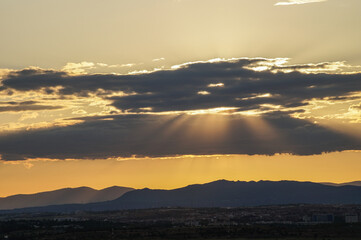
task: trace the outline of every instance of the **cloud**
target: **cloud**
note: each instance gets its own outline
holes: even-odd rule
[[[64,66],[62,70],[70,74],[76,74],[74,75],[81,74],[86,74],[88,69],[89,70],[92,69],[96,67],[96,64],[90,62],[82,61],[84,62],[76,63],[68,63]],[[105,66],[102,64],[100,64],[100,66]]]
[[[261,117],[234,115],[191,115],[183,114],[167,116],[163,115],[149,115],[139,114],[84,118],[85,122],[71,126],[21,132],[0,136],[0,152],[3,160],[20,160],[32,158],[71,159],[90,159],[139,156],[157,157],[161,156],[219,154],[263,154],[270,155],[278,153],[289,153],[301,155],[318,154],[324,152],[361,149],[361,140],[349,137],[300,119],[295,119],[279,113],[265,115]]]
[[[166,59],[162,57],[161,58],[157,58],[152,60],[154,62],[164,61]]]
[[[22,121],[29,119],[34,119],[38,117],[40,115],[36,112],[26,112],[24,113],[23,113],[19,120]]]
[[[79,99],[102,99],[113,110],[103,113],[77,112],[77,108],[71,108],[74,114],[83,114],[89,117],[68,119],[70,123],[62,126],[13,132],[0,135],[0,152],[3,160],[18,160],[36,158],[67,159],[71,158],[86,159],[139,156],[171,156],[187,154],[265,154],[288,153],[301,155],[318,154],[325,152],[361,149],[360,138],[355,138],[296,117],[313,106],[318,100],[330,103],[353,101],[349,105],[354,104],[361,99],[361,73],[343,73],[342,68],[349,68],[344,62],[337,62],[295,65],[287,65],[288,59],[244,58],[235,59],[217,59],[180,64],[172,68],[135,74],[93,74],[73,75],[64,71],[48,70],[33,68],[9,72],[2,80],[0,90],[20,93],[41,92],[42,102],[7,102],[0,106],[9,111],[17,111],[34,110],[46,102],[46,94],[51,95],[51,100],[64,98]],[[349,109],[354,110],[359,109],[357,104]]]
[[[124,68],[132,68],[138,65],[142,65],[142,63],[138,63],[138,64],[134,63],[118,64],[111,64],[111,65],[104,63],[96,63],[84,61],[82,62],[76,63],[70,62],[65,65],[62,69],[62,71],[63,71],[69,75],[81,75],[99,73],[109,73],[115,71],[119,71],[124,72]],[[0,72],[0,77],[1,75],[1,70]]]
[[[124,64],[110,65],[107,67],[112,68],[129,68],[133,67],[137,65],[141,65],[142,64],[130,63],[126,63],[128,64]]]
[[[12,71],[14,70],[8,69],[1,69],[0,67],[0,79],[1,81],[2,77],[7,75]]]
[[[275,4],[275,6],[290,5],[297,5],[301,4],[314,3],[321,2],[325,2],[328,0],[289,0],[286,2],[279,2]]]
[[[1,102],[0,105],[0,112],[14,112],[31,111],[50,110],[54,110],[64,108],[60,106],[55,106],[41,105],[34,101],[25,101],[23,102]]]
[[[173,69],[124,75],[104,74],[93,74],[77,76],[73,76],[66,73],[49,70],[29,69],[11,72],[2,82],[4,90],[29,91],[40,91],[54,94],[55,88],[58,95],[62,97],[68,95],[84,97],[96,94],[107,100],[111,100],[113,106],[124,112],[137,113],[145,109],[152,109],[152,112],[189,111],[227,107],[237,108],[239,112],[254,110],[271,111],[274,107],[286,111],[293,110],[297,107],[306,106],[311,99],[332,99],[336,102],[338,97],[346,97],[353,93],[361,90],[360,80],[361,73],[346,74],[333,72],[336,68],[330,68],[338,64],[332,63],[301,65],[284,65],[285,59],[264,59],[260,58],[252,59],[241,58],[243,59],[216,60],[188,63],[173,67]]]
[[[348,108],[350,109],[348,110],[355,111],[361,112],[361,101],[359,104],[352,105]],[[361,118],[361,115],[360,116]]]

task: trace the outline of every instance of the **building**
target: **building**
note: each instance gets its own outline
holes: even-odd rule
[[[332,214],[316,214],[312,216],[312,222],[321,223],[333,223],[334,221],[334,215]]]
[[[359,222],[359,218],[358,215],[346,215],[345,218],[345,222],[348,223],[355,223]]]

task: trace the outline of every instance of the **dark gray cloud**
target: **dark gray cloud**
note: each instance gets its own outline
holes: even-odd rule
[[[247,117],[236,115],[213,116],[209,115],[172,115],[168,116],[137,114],[131,115],[85,118],[85,122],[71,126],[21,132],[0,136],[0,150],[3,160],[9,160],[33,158],[41,158],[64,159],[68,158],[87,159],[92,159],[114,157],[129,157],[133,155],[154,157],[161,156],[170,156],[188,154],[262,154],[271,155],[277,153],[289,153],[303,155],[318,154],[324,152],[338,151],[356,149],[361,149],[360,139],[355,139],[316,125],[304,120],[296,119],[277,113],[265,115],[261,118]]]
[[[0,135],[0,153],[4,160],[17,160],[31,158],[43,158],[64,159],[69,158],[90,159],[114,157],[147,156],[170,156],[188,154],[261,154],[289,153],[301,155],[318,154],[325,152],[348,150],[361,150],[360,138],[353,138],[304,120],[292,118],[290,114],[296,111],[301,112],[311,99],[327,99],[331,101],[358,100],[353,93],[361,91],[361,74],[337,74],[315,73],[307,74],[297,71],[307,69],[306,65],[284,67],[275,65],[265,71],[254,71],[249,67],[271,60],[263,59],[238,59],[229,61],[189,63],[173,70],[166,70],[134,75],[102,75],[98,74],[75,76],[62,72],[34,69],[30,69],[12,72],[2,80],[1,90],[12,91],[40,91],[44,94],[57,94],[59,99],[74,96],[86,97],[89,93],[96,94],[105,99],[111,100],[113,106],[121,110],[126,110],[135,114],[82,118],[83,122],[72,126],[32,130]],[[185,114],[158,115],[154,113],[169,111],[209,109],[220,107],[233,107],[235,111],[256,110],[273,110],[258,117],[248,117],[236,114],[193,115]],[[19,103],[7,102],[5,108],[17,110],[38,106],[37,102]],[[109,94],[120,91],[131,94],[121,97]],[[327,68],[327,64],[313,65],[309,68]],[[283,112],[279,112],[268,105],[278,105]],[[154,114],[138,114],[148,108]],[[283,72],[274,70],[288,70]]]
[[[0,105],[0,112],[13,112],[30,111],[49,110],[50,110],[60,109],[64,107],[59,106],[51,106],[38,104],[38,102],[34,101],[14,102],[10,101],[12,102],[1,102]]]
[[[167,70],[135,75],[94,75],[70,76],[63,72],[36,70],[24,70],[12,73],[2,81],[2,89],[23,91],[36,90],[42,90],[48,93],[54,93],[54,87],[61,87],[58,95],[78,95],[85,96],[90,92],[95,92],[100,89],[105,90],[104,97],[113,101],[113,105],[119,109],[138,112],[145,108],[152,108],[152,112],[205,109],[223,107],[236,107],[240,110],[259,109],[264,104],[280,105],[285,108],[306,105],[308,100],[315,99],[331,98],[336,101],[340,96],[344,98],[354,92],[361,91],[361,74],[343,74],[317,73],[307,74],[296,71],[311,68],[328,68],[328,63],[293,66],[272,66],[269,71],[258,72],[251,70],[248,66],[271,60],[263,59],[238,59],[238,60],[215,62],[203,62],[191,63],[175,70]],[[134,95],[119,97],[107,97],[107,93],[121,91]],[[224,87],[209,87],[209,84],[223,83]],[[272,71],[277,70],[295,70],[289,73]],[[271,94],[267,97],[257,97],[265,94]],[[207,91],[207,95],[198,93]]]

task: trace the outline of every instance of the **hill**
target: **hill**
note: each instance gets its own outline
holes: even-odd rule
[[[342,183],[338,183],[322,182],[321,184],[333,186],[349,186],[347,185],[352,186],[361,186],[361,181],[354,181],[352,182]]]
[[[112,200],[121,197],[125,192],[135,190],[131,188],[114,186],[100,190],[96,190],[88,187],[70,188],[66,188],[53,191],[44,192],[33,194],[23,194],[15,195],[3,198],[0,198],[0,210],[33,207],[53,205],[69,204],[80,203],[85,203],[100,202]]]
[[[276,182],[269,181],[249,182],[231,181],[219,180],[211,183],[194,185],[172,190],[156,190],[146,189],[130,191],[115,200],[103,202],[86,204],[75,204],[52,206],[37,208],[18,209],[12,212],[57,212],[86,211],[105,211],[110,210],[133,209],[159,208],[168,207],[191,207],[195,208],[222,207],[236,207],[251,206],[274,205],[301,204],[361,204],[361,187],[357,186],[328,186],[323,184],[308,182],[282,181]]]

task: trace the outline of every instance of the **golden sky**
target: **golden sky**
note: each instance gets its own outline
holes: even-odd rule
[[[1,163],[0,174],[7,181],[1,181],[0,186],[1,197],[19,193],[31,193],[67,187],[89,186],[98,189],[105,188],[112,185],[125,186],[136,188],[144,188],[169,189],[183,187],[190,184],[211,182],[220,179],[247,181],[272,180],[276,181],[285,179],[289,180],[323,182],[349,182],[359,178],[361,167],[359,163],[361,152],[343,152],[309,156],[292,156],[288,155],[266,156],[257,155],[253,156],[242,155],[222,156],[203,156],[195,157],[187,156],[176,158],[125,160],[102,160],[58,161],[53,162],[43,161]]]
[[[0,196],[84,185],[97,188],[118,185],[134,187],[171,188],[220,179],[239,180],[286,180],[342,182],[360,180],[361,120],[361,21],[360,16],[361,4],[358,0],[85,0],[1,0],[0,8]]]

